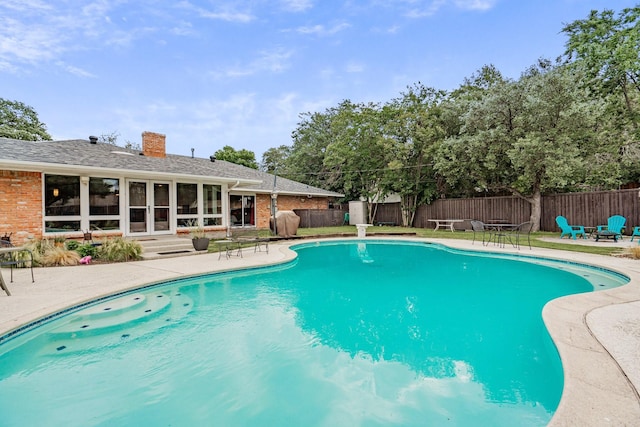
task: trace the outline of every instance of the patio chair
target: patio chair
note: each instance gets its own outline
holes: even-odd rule
[[[486,228],[483,222],[475,220],[470,221],[472,227],[473,235],[473,239],[472,244],[474,244],[476,237],[476,233],[482,233],[482,244],[484,245],[489,243],[492,239],[492,231]],[[488,237],[486,240],[485,236],[488,232]]]
[[[530,234],[533,227],[533,222],[525,222],[520,224],[511,231],[511,233],[514,237],[514,239],[510,239],[512,243],[516,248],[520,249],[520,239],[522,238],[524,242],[524,238],[526,235],[528,247],[532,249],[530,241]]]
[[[33,255],[31,251],[24,247],[15,247],[11,242],[4,239],[0,239],[0,267],[10,267],[10,282],[13,282],[13,269],[16,267],[24,266],[28,263],[31,270],[32,283],[34,282],[33,265]],[[9,295],[11,295],[9,290],[0,273],[0,288],[4,290]],[[21,254],[27,254],[22,257]]]
[[[633,241],[636,236],[640,237],[640,226],[635,226],[637,227],[634,227],[631,237],[631,241]],[[640,243],[640,238],[639,240],[639,245]]]
[[[626,222],[626,218],[620,215],[614,215],[609,217],[607,221],[607,225],[601,225],[597,226],[597,232],[605,231],[614,232],[616,238],[622,239],[622,231],[624,227]]]
[[[557,216],[555,220],[557,224],[561,230],[561,234],[560,238],[565,236],[569,236],[575,240],[577,235],[582,235],[582,238],[587,238],[587,236],[583,226],[573,225],[569,225],[567,219],[563,216]]]

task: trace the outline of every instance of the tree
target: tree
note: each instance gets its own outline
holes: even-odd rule
[[[37,141],[52,140],[51,136],[47,133],[45,124],[40,121],[37,114],[33,108],[19,101],[10,101],[0,97],[0,137],[29,141]]]
[[[617,16],[613,10],[597,11],[593,10],[586,19],[574,21],[563,28],[563,32],[569,36],[565,54],[572,67],[582,70],[587,77],[584,81],[586,85],[607,102],[606,118],[601,125],[600,133],[607,135],[608,145],[602,157],[622,166],[621,175],[625,181],[640,181],[640,56],[638,52],[640,47],[640,7],[623,9]]]
[[[232,147],[227,145],[221,149],[216,151],[214,155],[216,159],[222,160],[241,165],[254,169],[258,169],[258,164],[255,158],[255,153],[246,149],[236,150]]]
[[[392,160],[389,161],[383,185],[384,193],[394,193],[400,195],[403,226],[411,226],[418,206],[431,201],[437,193],[432,160],[436,147],[444,138],[444,130],[441,119],[441,111],[439,104],[444,96],[444,92],[428,88],[419,83],[411,87],[399,98],[386,105],[382,110],[386,113],[385,130],[388,146],[387,151]]]
[[[332,124],[338,112],[338,108],[333,107],[321,112],[308,112],[300,115],[300,121],[292,134],[293,144],[289,155],[286,161],[286,170],[284,174],[287,178],[325,189],[344,193],[343,183],[341,175],[333,173],[324,163],[325,154],[328,146],[335,138]]]
[[[536,66],[532,67],[517,81],[505,81],[492,85],[485,93],[481,100],[473,105],[466,115],[463,130],[459,137],[449,138],[439,152],[436,169],[455,183],[459,176],[468,175],[476,182],[477,190],[494,192],[507,191],[531,203],[531,220],[535,231],[539,229],[542,192],[562,189],[585,181],[585,167],[599,145],[597,127],[602,111],[602,103],[595,102],[584,88],[579,87],[580,76],[566,66],[552,65],[549,61],[541,60]],[[615,177],[615,170],[610,170],[611,175]]]
[[[587,19],[574,21],[563,28],[563,32],[570,36],[566,44],[566,54],[570,59],[574,57],[587,74],[589,83],[597,86],[606,93],[611,93],[618,89],[622,91],[626,105],[630,113],[637,114],[637,98],[633,100],[632,91],[637,95],[640,90],[640,56],[638,52],[640,44],[640,7],[625,8],[616,18],[612,10],[605,10],[599,13],[593,9]]]
[[[264,152],[260,166],[260,170],[273,174],[278,173],[281,175],[286,175],[287,164],[287,160],[291,153],[291,147],[284,145],[282,145],[276,148],[271,148]]]
[[[323,165],[330,170],[332,175],[339,176],[343,183],[343,192],[351,200],[362,198],[367,201],[368,205],[369,222],[374,221],[376,204],[387,195],[383,180],[388,161],[388,154],[383,133],[384,123],[384,117],[379,105],[371,103],[363,104],[355,104],[348,100],[344,100],[337,109],[337,113],[333,119],[331,129],[334,139],[327,147]]]

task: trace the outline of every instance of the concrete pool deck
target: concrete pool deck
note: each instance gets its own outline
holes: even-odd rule
[[[562,399],[550,426],[611,426],[640,425],[640,284],[640,260],[537,248],[516,250],[512,248],[499,248],[463,240],[402,238],[393,240],[424,241],[440,243],[453,248],[537,256],[578,262],[607,268],[623,273],[631,278],[631,283],[617,288],[559,298],[547,304],[542,315],[563,360],[565,385]],[[148,284],[199,274],[254,267],[285,262],[296,257],[288,246],[312,240],[272,243],[268,254],[245,249],[243,258],[218,259],[218,253],[113,264],[100,264],[34,269],[35,283],[31,283],[29,269],[14,269],[14,282],[8,284],[12,297],[0,292],[0,336],[56,311],[102,296]],[[7,282],[9,275],[6,269],[2,271]]]

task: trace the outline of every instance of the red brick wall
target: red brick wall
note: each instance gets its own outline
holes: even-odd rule
[[[306,196],[299,196],[279,195],[277,199],[277,207],[278,211],[292,210],[297,209],[328,209],[328,199],[325,197],[315,197],[309,198]],[[256,194],[256,214],[257,228],[264,229],[269,227],[269,220],[271,216],[271,198],[269,194]]]
[[[0,235],[7,233],[12,233],[11,238],[12,243],[19,245],[24,243],[29,237],[42,237],[42,178],[40,172],[8,171],[0,171]]]
[[[154,157],[158,157],[162,158],[166,157],[166,149],[165,144],[166,140],[166,136],[162,134],[151,132],[146,131],[142,133],[142,150],[145,156]]]

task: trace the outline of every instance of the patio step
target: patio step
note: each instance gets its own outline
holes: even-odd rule
[[[152,236],[135,239],[143,248],[142,259],[155,259],[191,255],[199,253],[204,253],[204,251],[199,252],[194,250],[190,237],[164,236],[153,237]]]

